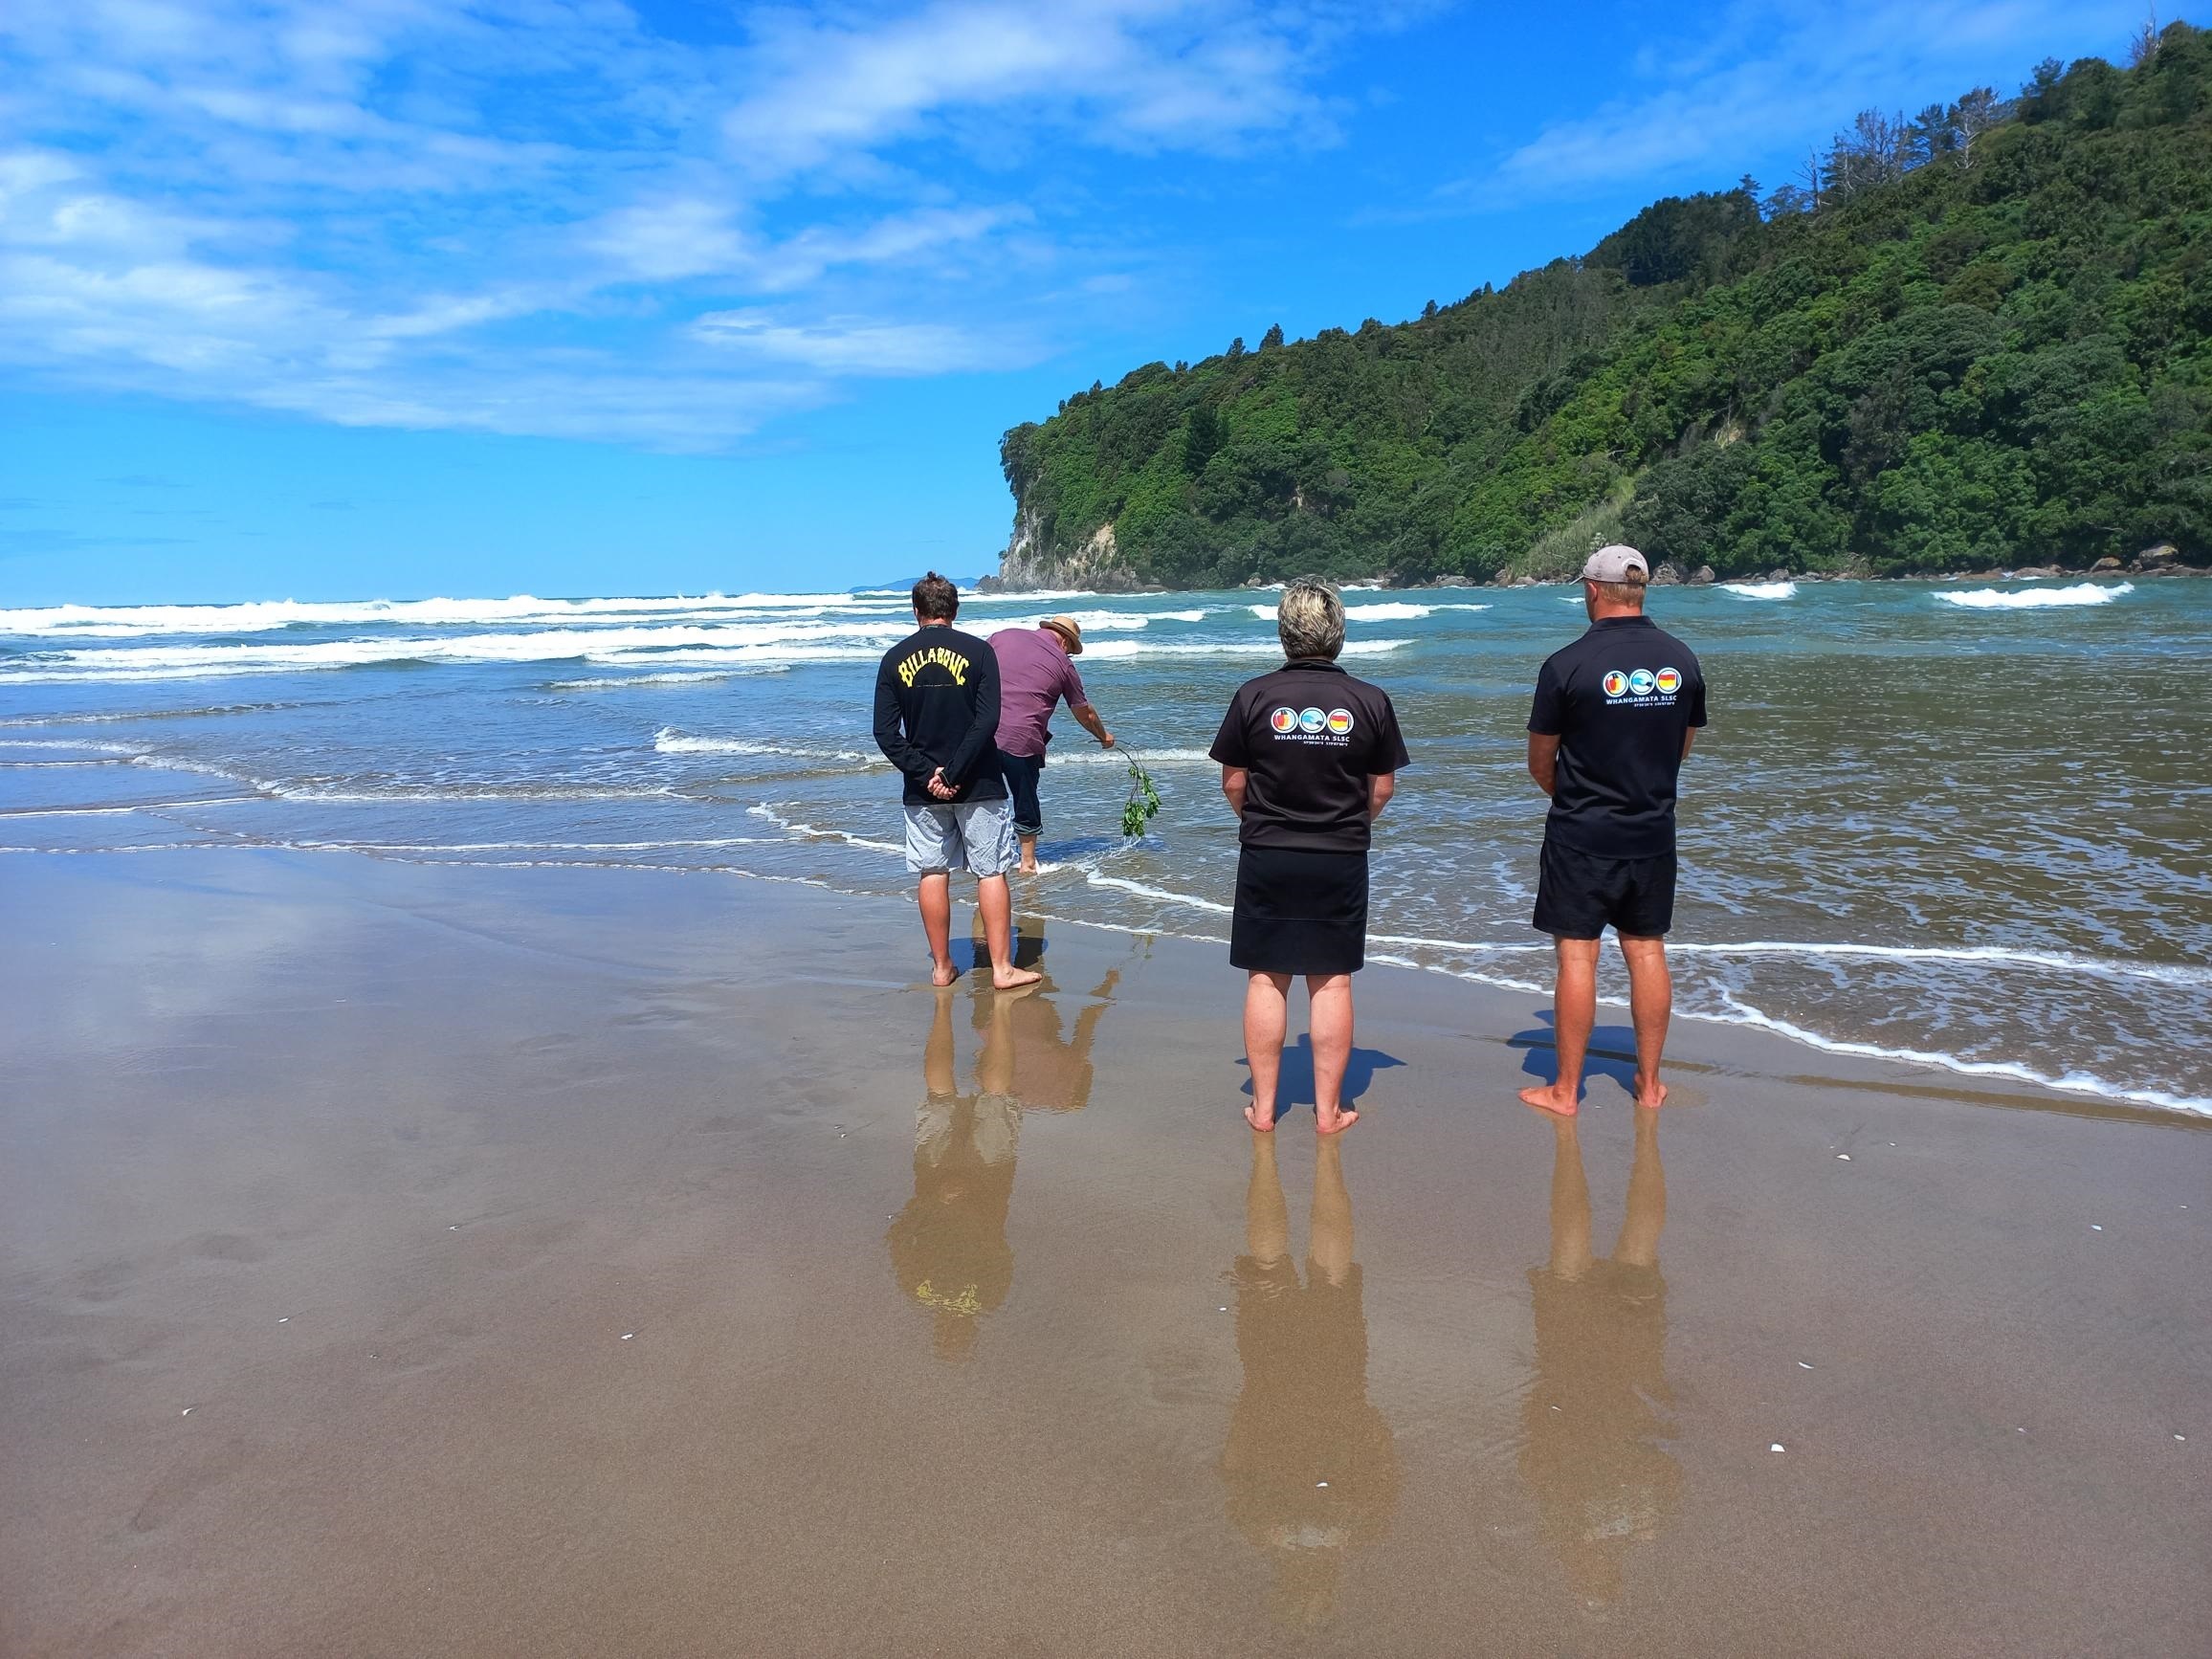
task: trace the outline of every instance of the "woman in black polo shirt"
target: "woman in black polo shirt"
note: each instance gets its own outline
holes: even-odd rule
[[[1335,589],[1308,579],[1286,588],[1277,614],[1286,665],[1239,688],[1209,754],[1223,765],[1223,789],[1240,819],[1240,856],[1231,936],[1231,962],[1250,973],[1243,1026],[1254,1097],[1246,1114],[1255,1131],[1272,1132],[1291,978],[1305,975],[1310,995],[1317,1129],[1327,1135],[1350,1126],[1359,1114],[1341,1109],[1340,1089],[1353,1044],[1354,1013],[1350,975],[1363,966],[1371,825],[1393,794],[1394,775],[1408,760],[1388,695],[1336,666],[1344,640],[1344,609]]]

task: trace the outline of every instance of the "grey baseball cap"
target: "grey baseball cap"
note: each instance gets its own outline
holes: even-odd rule
[[[1581,573],[1583,580],[1611,583],[1648,579],[1648,567],[1644,556],[1635,548],[1623,544],[1611,544],[1598,550],[1589,556]]]

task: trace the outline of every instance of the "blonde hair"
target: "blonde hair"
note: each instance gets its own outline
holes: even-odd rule
[[[1647,581],[1640,576],[1631,575],[1630,579],[1618,582],[1593,582],[1592,584],[1603,596],[1614,603],[1631,606],[1639,609],[1643,607],[1647,594]]]
[[[1307,578],[1287,585],[1278,607],[1278,633],[1287,658],[1336,658],[1344,644],[1345,611],[1337,589],[1318,580]]]

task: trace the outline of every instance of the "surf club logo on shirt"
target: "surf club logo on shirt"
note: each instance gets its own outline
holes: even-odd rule
[[[1326,711],[1315,705],[1301,709],[1279,705],[1270,713],[1269,723],[1278,738],[1303,743],[1318,742],[1325,746],[1339,746],[1346,741],[1356,723],[1354,714],[1344,707]]]
[[[1631,671],[1612,670],[1603,675],[1602,688],[1608,703],[1637,707],[1671,705],[1682,686],[1683,676],[1677,669],[1670,666],[1655,671],[1640,668]]]

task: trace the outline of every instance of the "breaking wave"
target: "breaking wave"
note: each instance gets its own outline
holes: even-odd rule
[[[1959,608],[1981,609],[2020,609],[2109,604],[2117,597],[2135,591],[2131,583],[2123,582],[2111,586],[2083,582],[2068,586],[2050,588],[2031,588],[2008,591],[1992,588],[1938,592],[1933,596],[1940,601]]]

